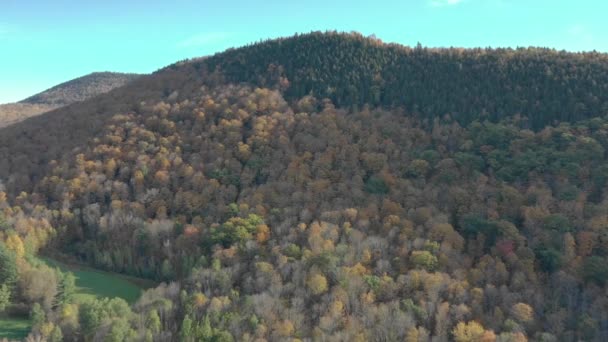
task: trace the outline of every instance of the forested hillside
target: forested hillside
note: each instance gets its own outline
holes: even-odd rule
[[[17,103],[0,104],[0,128],[9,126],[34,116],[77,102],[82,101],[122,86],[139,77],[141,75],[133,74],[114,73],[106,72],[97,72],[61,84],[26,99]]]
[[[43,104],[15,103],[10,103],[6,104],[0,104],[0,128],[6,127],[14,124],[24,120],[30,117],[36,116],[41,114],[52,110],[59,107],[55,105]]]
[[[60,105],[62,106],[76,102],[82,101],[92,97],[122,86],[140,77],[142,75],[108,72],[95,72],[60,84],[19,102],[22,103]]]
[[[0,309],[36,311],[32,339],[95,341],[600,341],[608,340],[608,157],[608,120],[605,116],[607,55],[561,53],[548,50],[432,50],[391,46],[356,35],[314,33],[235,49],[206,59],[180,62],[119,90],[52,113],[62,124],[49,123],[43,116],[0,132],[0,153],[6,161],[0,171],[6,190],[0,193],[1,227],[0,262],[23,260],[6,276],[0,273]],[[63,276],[34,263],[37,253],[61,253],[98,268],[163,282],[130,307],[117,300],[72,301],[62,293]],[[55,274],[55,287],[34,297],[27,288],[33,272]]]
[[[273,85],[277,81],[286,88],[285,95],[289,101],[309,94],[321,98],[330,98],[335,105],[347,107],[366,104],[394,107],[403,105],[410,114],[426,119],[448,115],[461,124],[467,124],[475,120],[499,120],[516,115],[527,121],[521,125],[538,130],[549,124],[564,121],[570,122],[608,113],[608,55],[598,53],[585,53],[575,54],[540,48],[500,49],[432,49],[383,44],[380,40],[354,35],[346,36],[339,34],[311,34],[269,41],[225,52],[196,63],[195,67],[219,70],[230,82],[248,82],[264,85]]]

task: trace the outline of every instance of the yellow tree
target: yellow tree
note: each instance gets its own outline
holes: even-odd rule
[[[456,342],[490,342],[495,341],[496,337],[492,331],[486,331],[482,325],[474,321],[467,322],[469,323],[459,322],[457,325],[452,331],[452,333]]]
[[[17,234],[13,233],[9,234],[5,243],[7,248],[13,251],[16,255],[20,257],[24,255],[25,254],[25,250],[24,245],[22,240]]]
[[[310,290],[316,295],[326,292],[328,288],[328,285],[327,280],[324,275],[323,275],[319,273],[315,273],[308,277],[307,284]]]

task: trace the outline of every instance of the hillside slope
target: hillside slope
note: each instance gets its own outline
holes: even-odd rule
[[[64,106],[75,102],[79,102],[122,86],[142,76],[138,74],[133,74],[106,72],[95,72],[60,84],[23,100],[19,103],[42,104],[55,105]]]
[[[227,51],[195,63],[194,67],[220,71],[229,82],[245,82],[268,86],[283,82],[287,100],[309,95],[321,98],[329,97],[338,107],[368,104],[389,107],[405,107],[409,112],[428,119],[448,115],[464,126],[475,120],[488,120],[496,121],[517,115],[527,120],[526,126],[537,130],[555,122],[570,122],[608,113],[608,54],[596,53],[571,53],[539,48],[499,49],[429,49],[420,47],[412,48],[394,44],[387,45],[378,40],[355,35],[347,36],[335,33],[305,35],[269,41]]]
[[[28,118],[36,116],[60,107],[56,105],[42,104],[16,103],[9,103],[7,104],[0,104],[0,128],[6,127],[22,121]]]
[[[83,101],[90,98],[107,92],[115,88],[121,87],[141,76],[134,74],[129,74],[105,72],[94,73],[63,83],[19,102],[0,105],[0,128],[8,126],[24,120],[28,118],[77,102]]]
[[[20,177],[38,179],[47,162],[58,157],[65,151],[80,146],[98,133],[104,122],[117,112],[136,108],[142,101],[166,98],[177,90],[178,99],[188,98],[199,86],[245,81],[255,85],[281,88],[288,101],[310,94],[318,98],[329,97],[337,106],[348,107],[365,103],[390,107],[404,107],[409,113],[423,119],[453,117],[461,126],[478,119],[495,121],[516,119],[521,127],[539,129],[554,122],[570,122],[608,113],[608,55],[596,53],[575,54],[544,49],[442,49],[436,50],[388,45],[361,36],[332,33],[314,33],[300,36],[263,42],[221,53],[211,57],[177,63],[132,83],[121,90],[53,113],[53,120],[41,117],[0,133],[0,157],[9,162],[0,166],[0,179],[10,183],[8,176],[18,169]],[[24,180],[20,180],[21,188],[27,188]]]
[[[54,306],[57,291],[47,291],[39,297],[29,295],[27,281],[18,281],[14,307],[26,307],[38,300],[45,303],[46,317],[33,334],[60,334],[68,340],[257,341],[405,341],[603,341],[608,339],[608,286],[608,120],[602,113],[600,92],[589,102],[577,91],[604,89],[605,55],[558,53],[534,49],[520,50],[431,51],[390,46],[360,36],[316,33],[239,48],[202,60],[180,62],[94,99],[75,104],[0,131],[0,154],[7,163],[0,168],[7,194],[0,192],[1,262],[15,265],[14,259],[44,248],[62,252],[98,268],[168,282],[146,293],[134,306],[108,301]],[[414,82],[409,73],[401,75],[405,95],[409,82],[420,85],[412,99],[420,108],[399,102],[398,89],[382,86],[374,104],[367,91],[345,91],[351,83],[365,85],[376,66],[391,60],[393,51],[404,58],[403,69],[426,59],[415,71],[444,70],[433,56],[455,56],[468,72],[447,74],[441,82],[423,77]],[[512,102],[536,101],[541,120],[532,111],[527,119],[510,110],[492,121],[478,108],[437,96],[437,108],[471,108],[471,117],[427,113],[425,94],[440,91],[459,91],[462,98],[472,100],[466,89],[475,89],[480,102],[498,107]],[[548,103],[559,95],[520,91],[548,81],[549,74],[565,75],[558,85],[573,94],[562,102],[586,103],[594,112],[582,111],[565,121]],[[489,74],[486,87],[461,80],[479,67]],[[312,54],[307,60],[281,59],[276,54],[292,55],[291,50]],[[537,73],[557,57],[564,60],[560,69]],[[371,78],[380,84],[388,75]],[[32,277],[26,268],[18,277]],[[331,49],[334,57],[321,57]]]

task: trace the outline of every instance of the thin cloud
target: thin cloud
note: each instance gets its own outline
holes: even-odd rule
[[[219,42],[225,40],[231,36],[229,33],[223,32],[209,32],[207,33],[203,33],[192,36],[181,41],[177,43],[177,47],[190,47],[201,46]]]
[[[463,2],[463,0],[431,0],[430,4],[435,7],[451,6],[456,5]]]

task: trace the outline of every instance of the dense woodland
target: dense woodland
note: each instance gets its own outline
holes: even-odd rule
[[[291,38],[274,40],[238,49],[230,50],[196,63],[194,67],[220,71],[230,82],[247,82],[269,86],[279,80],[287,100],[294,100],[306,95],[331,99],[336,106],[347,107],[368,104],[374,106],[403,107],[412,115],[427,119],[449,115],[463,126],[477,119],[496,121],[515,115],[525,118],[524,127],[540,130],[547,124],[584,119],[608,114],[608,55],[594,52],[575,54],[540,48],[500,49],[429,49],[419,46],[411,48],[393,44],[387,45],[374,38],[366,38],[356,34],[346,37],[340,34],[310,34]]]
[[[0,131],[4,191],[0,193],[0,262],[8,271],[0,273],[0,312],[30,311],[35,323],[30,340],[123,341],[600,341],[608,340],[608,121],[606,107],[608,56],[600,54],[573,54],[537,49],[505,50],[433,50],[392,46],[355,34],[317,33],[260,43],[204,59],[177,63],[122,89]],[[116,298],[77,303],[70,299],[71,276],[36,263],[37,254],[60,252],[96,267],[163,282],[145,293],[133,307]],[[71,128],[82,128],[81,132],[63,131],[55,119]],[[34,280],[55,279],[33,289]]]

